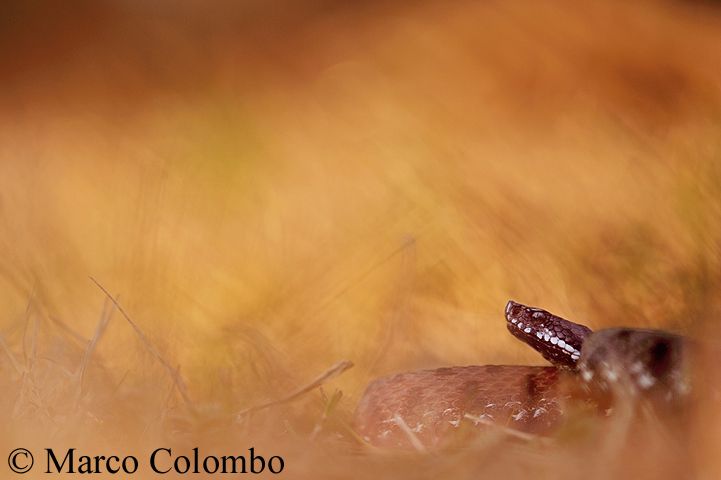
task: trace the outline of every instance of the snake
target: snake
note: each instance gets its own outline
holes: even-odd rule
[[[662,330],[621,327],[593,330],[585,325],[567,320],[541,308],[529,306],[509,300],[504,311],[507,329],[515,337],[538,352],[550,364],[543,366],[515,365],[484,365],[456,366],[400,373],[376,379],[370,383],[361,397],[354,415],[354,424],[357,434],[372,446],[426,449],[444,445],[455,431],[466,425],[479,428],[499,427],[521,434],[550,434],[567,418],[569,406],[579,401],[607,414],[618,399],[646,399],[662,408],[675,408],[685,402],[691,390],[688,379],[687,359],[690,341],[686,337]]]

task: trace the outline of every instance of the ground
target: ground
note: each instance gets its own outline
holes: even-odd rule
[[[250,447],[286,458],[286,476],[307,478],[365,477],[502,477],[576,478],[589,468],[614,479],[620,470],[643,478],[717,477],[718,412],[701,401],[683,422],[683,436],[657,422],[603,433],[579,420],[548,441],[519,441],[495,432],[441,455],[384,454],[367,448],[353,434],[350,417],[367,383],[380,375],[421,368],[471,364],[543,364],[543,359],[506,333],[502,309],[509,298],[542,307],[595,328],[619,325],[663,328],[701,338],[715,338],[720,313],[721,177],[719,130],[721,123],[721,12],[713,2],[366,2],[362,3],[285,1],[270,7],[260,2],[195,3],[81,2],[72,8],[52,2],[9,2],[0,33],[0,148],[0,382],[3,387],[0,450],[78,447],[92,454],[149,452],[163,446],[241,455]],[[295,400],[238,417],[241,410],[288,396],[345,359],[355,366]],[[716,385],[711,368],[700,368],[701,385]],[[124,309],[126,319],[91,277]]]

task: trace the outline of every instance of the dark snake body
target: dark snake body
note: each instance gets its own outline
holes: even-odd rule
[[[544,434],[553,430],[563,419],[565,406],[575,399],[603,408],[609,407],[617,395],[642,396],[666,405],[675,404],[683,400],[689,391],[685,371],[685,352],[688,341],[682,337],[662,331],[625,328],[604,329],[594,333],[588,327],[571,322],[544,310],[508,301],[505,312],[507,327],[511,334],[538,351],[552,366],[489,365],[481,366],[451,367],[405,373],[378,379],[368,386],[356,410],[355,425],[359,434],[372,445],[390,447],[436,447],[462,425],[509,427],[519,431]]]

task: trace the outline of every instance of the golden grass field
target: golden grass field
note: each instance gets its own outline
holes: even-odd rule
[[[76,447],[88,453],[142,454],[160,446],[240,455],[249,447],[286,458],[285,478],[709,478],[720,478],[721,409],[703,396],[679,430],[658,422],[630,432],[568,427],[549,441],[520,442],[489,431],[466,447],[433,454],[378,452],[359,443],[350,428],[353,409],[370,379],[397,371],[448,365],[499,363],[543,364],[541,357],[506,333],[502,309],[510,297],[598,328],[618,325],[658,327],[718,342],[721,302],[721,8],[711,2],[435,1],[355,2],[285,0],[270,7],[261,2],[156,2],[153,6],[118,0],[101,3],[10,2],[0,25],[0,191],[0,476],[10,475],[3,458],[14,448]],[[233,413],[288,395],[343,359],[356,366],[295,400],[259,411],[237,423]],[[710,353],[696,374],[702,385],[721,385]],[[115,297],[137,328],[121,315],[91,277]],[[37,470],[23,478],[50,478]]]

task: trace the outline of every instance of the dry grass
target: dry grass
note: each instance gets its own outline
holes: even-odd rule
[[[618,478],[718,478],[721,468],[717,455],[721,419],[713,403],[700,402],[680,427],[633,414],[606,427],[584,423],[582,415],[550,441],[520,440],[495,431],[440,454],[392,454],[365,448],[348,428],[352,411],[366,383],[375,376],[406,369],[455,364],[539,363],[539,357],[506,334],[501,311],[510,297],[598,327],[614,325],[655,326],[717,341],[721,309],[721,10],[707,3],[479,2],[307,3],[289,0],[275,10],[253,2],[207,8],[193,2],[154,8],[123,2],[90,3],[76,13],[39,2],[11,2],[0,36],[0,54],[11,55],[0,71],[0,325],[0,452],[21,446],[75,446],[93,452],[145,452],[165,445],[226,453],[243,452],[249,447],[286,456],[286,477],[333,478],[527,478]],[[292,395],[344,359],[356,367],[297,398],[237,417],[238,412]],[[710,353],[698,375],[703,385],[721,385]],[[117,299],[133,326],[89,279],[91,275]]]

